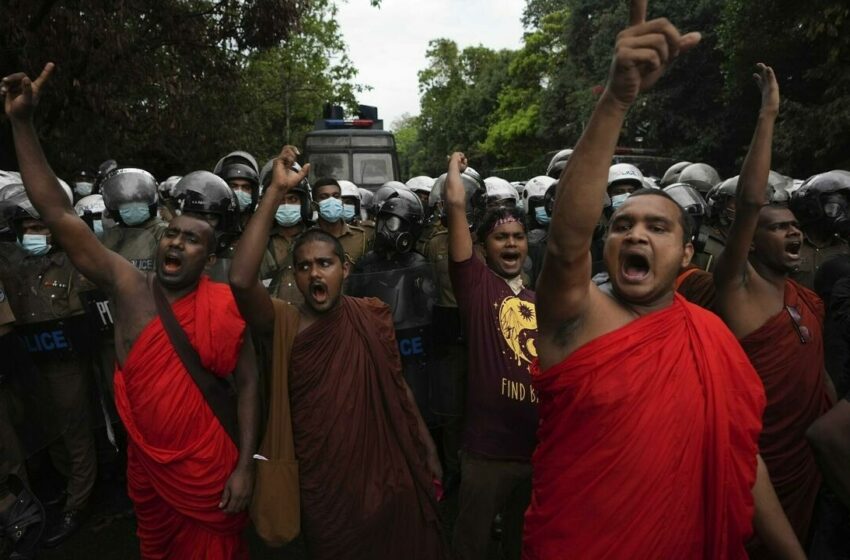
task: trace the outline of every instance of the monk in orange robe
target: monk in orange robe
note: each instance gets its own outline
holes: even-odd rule
[[[682,34],[666,19],[646,21],[646,0],[632,0],[631,26],[619,34],[608,83],[559,181],[542,272],[537,285],[538,334],[537,345],[539,364],[532,378],[539,398],[538,446],[533,457],[533,495],[526,517],[523,556],[526,560],[572,558],[746,558],[745,544],[755,529],[780,558],[804,558],[803,552],[782,512],[756,448],[765,398],[758,379],[732,335],[713,314],[688,302],[674,292],[675,280],[693,256],[692,221],[668,194],[651,188],[637,191],[611,215],[603,254],[611,283],[605,290],[592,283],[590,246],[607,184],[607,172],[629,107],[660,78],[669,61],[698,44],[699,34]]]
[[[760,450],[783,508],[801,543],[807,541],[816,498],[822,481],[805,434],[814,421],[829,409],[832,401],[825,371],[822,328],[824,313],[823,304],[814,293],[788,278],[800,265],[803,236],[796,218],[787,206],[787,194],[768,189],[773,129],[779,109],[779,89],[772,69],[760,64],[757,80],[762,90],[762,105],[752,143],[741,171],[735,203],[736,212],[724,253],[720,255],[714,273],[717,294],[715,309],[738,338],[763,382],[767,399]],[[754,558],[771,557],[771,552],[757,546],[751,553]]]
[[[110,296],[111,311],[115,320],[116,400],[128,432],[128,487],[137,510],[138,531],[143,559],[218,559],[246,558],[247,550],[239,535],[247,520],[243,513],[250,501],[254,479],[252,458],[255,451],[258,402],[256,371],[251,343],[227,285],[212,284],[202,274],[215,260],[216,234],[207,222],[186,216],[176,217],[165,231],[157,250],[155,278],[205,367],[219,377],[234,373],[238,404],[238,447],[231,441],[177,355],[160,322],[152,290],[152,276],[142,272],[118,254],[106,249],[75,211],[45,159],[32,122],[32,113],[55,65],[49,62],[35,81],[20,73],[3,78],[6,113],[13,122],[15,146],[27,195],[50,230],[54,242],[61,244],[77,269]],[[205,180],[223,181],[210,173]],[[140,188],[135,184],[127,184],[128,189]]]

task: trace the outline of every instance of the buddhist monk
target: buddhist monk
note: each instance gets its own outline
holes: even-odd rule
[[[645,20],[646,0],[631,2],[631,25],[618,36],[607,86],[559,181],[543,268],[537,285],[538,367],[531,373],[539,399],[538,445],[533,457],[533,495],[525,520],[524,559],[586,558],[747,558],[744,546],[754,527],[775,547],[778,558],[803,558],[803,553],[782,513],[757,452],[764,398],[761,383],[732,334],[716,316],[674,293],[675,279],[693,255],[689,218],[666,192],[639,190],[612,214],[603,254],[612,281],[606,292],[591,283],[590,243],[602,209],[608,170],[629,106],[659,79],[670,62],[699,43],[699,33],[681,34],[667,19]]]
[[[227,284],[213,284],[202,272],[214,257],[214,231],[203,221],[181,216],[173,220],[158,246],[155,275],[143,273],[121,256],[103,247],[90,228],[74,212],[45,158],[31,121],[41,92],[54,68],[51,62],[34,82],[22,73],[4,77],[0,91],[5,97],[5,111],[12,121],[16,151],[26,192],[54,237],[64,247],[76,268],[109,295],[115,322],[116,369],[115,376],[116,403],[128,433],[128,490],[135,507],[142,558],[247,559],[247,548],[241,536],[253,486],[252,458],[256,445],[257,403],[258,396],[252,347]],[[179,358],[160,321],[151,289],[157,281],[206,369],[220,378],[234,373],[238,402],[238,447],[224,429]]]
[[[377,299],[344,297],[341,288],[351,266],[338,239],[319,229],[307,230],[292,247],[296,284],[305,301],[298,307],[271,298],[258,279],[259,268],[275,212],[288,192],[299,184],[309,170],[308,164],[298,173],[291,170],[297,151],[285,146],[274,165],[272,181],[243,235],[230,272],[230,283],[241,311],[258,334],[272,338],[271,344],[283,344],[288,334],[275,329],[275,324],[294,323],[297,327],[288,365],[294,450],[299,464],[302,532],[310,557],[316,560],[390,558],[432,560],[446,557],[447,549],[438,517],[435,483],[442,475],[436,449],[404,378],[390,308]],[[295,321],[282,320],[290,314],[298,315]]]
[[[736,211],[725,249],[719,258],[714,273],[717,294],[716,310],[740,342],[763,382],[767,399],[759,447],[784,510],[800,541],[805,543],[821,480],[814,455],[806,440],[806,429],[832,405],[824,366],[823,329],[824,307],[818,296],[788,277],[799,265],[803,237],[796,218],[786,206],[771,202],[767,189],[774,123],[779,111],[779,90],[773,69],[760,63],[756,79],[761,89],[762,103],[751,145],[741,171],[735,203]]]

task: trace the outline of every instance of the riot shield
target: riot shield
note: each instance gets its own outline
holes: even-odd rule
[[[143,272],[155,272],[156,255],[161,234],[165,226],[154,228],[138,228],[117,226],[105,230],[101,239],[104,246],[122,256]]]
[[[434,270],[431,263],[423,263],[415,266],[378,272],[351,274],[346,281],[345,294],[357,297],[375,297],[386,303],[392,311],[398,345],[405,378],[413,393],[420,411],[426,423],[432,426],[437,424],[437,419],[432,410],[431,379],[433,366],[432,319],[432,310],[437,296]]]

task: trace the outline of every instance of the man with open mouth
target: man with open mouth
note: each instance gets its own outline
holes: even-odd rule
[[[647,0],[632,0],[630,26],[619,34],[606,87],[558,182],[544,266],[537,284],[538,330],[537,349],[539,360],[531,373],[539,401],[538,444],[533,457],[533,495],[525,520],[524,558],[529,560],[565,558],[746,558],[745,544],[755,529],[781,558],[805,557],[783,515],[757,451],[764,397],[761,382],[731,333],[716,316],[674,293],[675,278],[693,255],[689,217],[665,192],[652,189],[635,191],[612,215],[604,252],[612,288],[605,292],[592,283],[590,247],[595,226],[602,211],[608,168],[627,114],[641,92],[651,88],[678,54],[694,49],[700,40],[699,33],[682,34],[665,18],[646,21]]]
[[[459,560],[482,560],[486,558],[494,518],[504,510],[502,545],[505,558],[518,559],[520,555],[523,514],[530,498],[531,469],[530,460],[535,443],[534,433],[537,423],[536,397],[530,383],[529,367],[535,357],[536,317],[534,292],[524,287],[521,272],[529,249],[522,211],[514,207],[498,206],[487,211],[477,229],[476,236],[483,249],[483,260],[475,251],[466,212],[466,199],[461,176],[466,167],[466,156],[455,152],[450,159],[443,195],[448,217],[449,270],[458,306],[466,331],[469,349],[466,400],[461,447],[461,475],[458,516],[454,526],[453,549]]]
[[[435,483],[442,475],[437,451],[404,380],[390,309],[377,299],[343,296],[342,287],[351,265],[337,236],[316,227],[299,236],[292,249],[296,283],[305,300],[297,307],[271,297],[258,280],[258,271],[276,210],[287,195],[309,173],[309,164],[298,172],[291,169],[298,151],[286,145],[274,165],[272,180],[243,235],[230,272],[231,287],[240,308],[255,333],[268,338],[275,351],[272,366],[277,379],[284,370],[288,376],[292,431],[300,478],[301,529],[310,557],[317,560],[391,558],[431,560],[447,557],[437,508]],[[338,188],[336,182],[321,185],[317,191],[326,201]],[[273,451],[271,442],[264,440],[260,454]],[[267,435],[275,430],[270,424]]]
[[[734,217],[726,246],[713,272],[717,291],[716,310],[737,337],[763,382],[767,400],[759,448],[784,511],[801,542],[806,542],[817,495],[822,481],[813,454],[805,438],[806,431],[814,421],[828,410],[833,399],[824,366],[823,333],[824,307],[817,295],[788,277],[800,266],[803,236],[796,218],[788,207],[770,202],[767,191],[774,123],[779,111],[779,89],[772,69],[760,63],[756,80],[762,92],[762,103],[754,136],[739,178]],[[752,557],[770,557],[770,552],[762,548],[752,551]]]
[[[70,204],[46,160],[32,123],[33,110],[54,67],[50,62],[34,82],[21,73],[5,77],[0,85],[7,115],[13,123],[15,145],[26,191],[54,238],[61,243],[77,270],[108,294],[115,321],[115,401],[128,435],[128,493],[134,504],[142,558],[197,558],[200,550],[206,559],[247,558],[247,547],[241,536],[247,521],[246,509],[253,489],[253,454],[255,450],[258,396],[253,347],[228,285],[212,283],[202,272],[214,261],[215,233],[207,222],[186,216],[176,217],[164,232],[157,249],[154,273],[143,272],[118,254],[105,248]],[[238,426],[227,432],[182,361],[160,319],[154,293],[161,289],[176,321],[200,359],[205,375],[223,378],[233,373],[238,397]]]

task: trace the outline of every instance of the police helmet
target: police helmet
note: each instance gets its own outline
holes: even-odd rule
[[[424,215],[424,211],[419,197],[409,189],[394,188],[393,193],[388,190],[394,187],[382,187],[389,196],[381,202],[377,213],[376,226],[376,246],[380,249],[392,250],[401,253],[410,252],[422,230]]]
[[[674,164],[667,169],[660,181],[660,186],[663,187],[670,185],[679,181],[679,177],[683,169],[684,169],[693,163],[692,162],[686,161],[681,161]]]
[[[364,220],[368,219],[371,214],[373,204],[374,194],[371,190],[364,188],[360,187],[358,189],[360,193],[361,207],[361,219]]]
[[[148,220],[157,214],[157,190],[158,186],[153,176],[145,170],[134,168],[119,168],[108,172],[102,179],[100,185],[100,193],[103,197],[104,205],[111,217],[120,223],[124,223],[120,215],[120,207],[125,204],[134,203],[145,203],[149,210]]]
[[[160,199],[167,200],[175,198],[175,187],[177,183],[182,177],[182,176],[173,175],[159,183],[157,190]]]
[[[627,184],[631,185],[637,190],[646,186],[643,173],[634,165],[626,163],[619,163],[610,166],[608,176],[607,189],[609,196],[611,187],[617,184]]]
[[[472,228],[477,221],[479,215],[473,203],[476,199],[483,198],[481,195],[486,192],[483,183],[478,182],[474,177],[462,172],[460,176],[465,195],[467,220]],[[429,206],[433,208],[437,204],[441,201],[447,174],[446,172],[437,178],[429,196]],[[444,222],[447,218],[446,209],[444,205],[441,211],[440,219]],[[480,194],[476,197],[476,193]]]
[[[180,202],[181,214],[194,214],[204,216],[218,216],[218,221],[214,228],[217,232],[230,233],[238,233],[241,225],[238,204],[232,190],[222,178],[208,171],[194,171],[184,176],[175,186]]]
[[[405,184],[412,192],[417,193],[421,192],[430,194],[436,179],[426,176],[415,176],[408,180]]]
[[[533,214],[535,207],[543,203],[545,195],[550,186],[558,182],[557,180],[546,175],[541,175],[533,178],[526,182],[522,195],[524,211],[528,215]]]
[[[559,178],[569,159],[573,152],[573,149],[563,149],[556,153],[551,159],[547,168],[546,175],[556,179]]]
[[[700,227],[708,217],[710,210],[708,205],[700,193],[695,190],[690,184],[678,182],[668,186],[663,189],[683,210],[690,215],[694,222],[693,234],[691,240],[697,252],[701,251],[704,247],[707,240],[707,236],[700,236]]]
[[[850,236],[850,211],[848,207],[850,203],[850,172],[843,170],[833,170],[828,172],[815,175],[806,180],[792,195],[789,206],[801,224],[805,227],[822,220],[828,231],[837,233],[846,238]]]
[[[504,205],[507,201],[511,201],[515,207],[519,199],[516,189],[507,180],[497,177],[489,177],[484,179],[486,196],[486,202],[488,206],[495,204]]]
[[[251,169],[256,177],[259,175],[259,168],[256,159],[250,153],[243,151],[234,151],[221,158],[216,164],[213,170],[213,173],[220,176],[224,173],[226,167],[233,164],[244,165]]]
[[[100,193],[102,183],[110,173],[119,168],[118,165],[114,159],[110,159],[101,163],[95,175],[92,193]]]
[[[102,195],[98,194],[94,194],[83,197],[76,203],[74,207],[77,214],[81,219],[88,224],[91,229],[95,230],[95,222],[99,220],[102,226],[103,222],[103,215],[105,208]]]
[[[311,206],[311,188],[306,176],[300,183],[291,189],[291,192],[298,194],[301,204],[301,214],[302,222],[306,223],[310,221],[313,214]],[[277,158],[272,158],[265,163],[259,175],[260,181],[260,197],[262,196],[264,189],[268,187],[271,181],[273,166]],[[293,162],[291,169],[297,172],[301,171],[301,166],[297,162]]]
[[[0,212],[6,224],[10,225],[19,241],[23,236],[22,224],[23,220],[28,219],[41,220],[40,215],[28,197],[25,189],[22,184],[9,184],[0,191]],[[73,203],[73,196],[68,185],[60,180],[60,182],[70,203]]]
[[[721,178],[717,171],[710,165],[703,163],[692,163],[684,168],[679,175],[677,182],[685,183],[691,186],[704,196],[716,185],[721,182]]]
[[[706,197],[709,208],[709,216],[711,221],[720,225],[727,226],[731,224],[732,218],[726,210],[727,201],[736,196],[738,180],[740,176],[734,176],[719,183],[709,190]]]
[[[354,205],[354,219],[359,218],[361,211],[361,197],[359,188],[353,182],[346,180],[338,180],[341,190],[341,197],[343,201],[343,204],[349,203]]]

